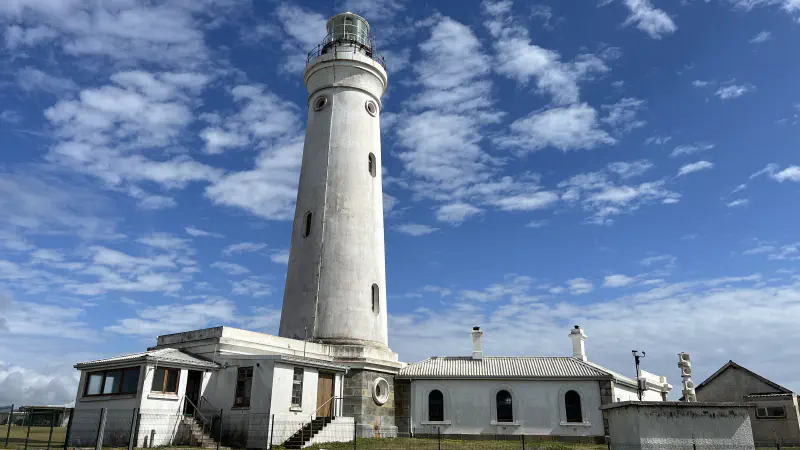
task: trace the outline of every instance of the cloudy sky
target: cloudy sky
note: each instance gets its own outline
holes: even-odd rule
[[[482,325],[488,355],[570,355],[569,328],[576,323],[586,328],[589,359],[631,375],[631,349],[646,350],[644,369],[666,375],[678,387],[677,352],[693,354],[697,383],[730,359],[790,387],[800,389],[800,348],[795,323],[800,314],[800,156],[797,150],[800,67],[793,56],[800,31],[800,4],[795,0],[635,0],[414,2],[410,0],[346,0],[342,3],[226,0],[17,0],[0,2],[0,339],[0,403],[66,403],[74,399],[78,374],[71,366],[78,361],[142,350],[159,335],[221,324],[276,333],[282,297],[307,106],[302,77],[306,54],[325,36],[325,18],[349,8],[370,20],[391,77],[382,118],[390,345],[404,361],[470,353],[469,327]]]

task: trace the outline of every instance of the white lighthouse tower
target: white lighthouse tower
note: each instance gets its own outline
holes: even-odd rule
[[[387,73],[381,61],[377,59],[367,20],[350,12],[334,16],[327,23],[327,36],[317,49],[309,54],[303,80],[308,91],[308,117],[279,334],[284,337],[311,340],[322,343],[388,349],[380,129],[381,98],[387,87]]]

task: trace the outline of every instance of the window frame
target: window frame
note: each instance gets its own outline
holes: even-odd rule
[[[238,367],[236,380],[234,388],[234,395],[233,408],[249,408],[252,395],[252,383],[254,376],[254,366],[245,366],[243,367]],[[246,383],[250,382],[250,393],[246,398],[243,393],[240,395],[240,379],[244,372],[244,378],[241,382],[243,383],[242,388],[243,390],[247,391]]]
[[[371,176],[371,177],[375,178],[377,174],[377,161],[376,157],[374,153],[370,152],[368,156],[368,169]]]
[[[506,389],[499,389],[495,394],[495,419],[497,423],[505,424],[507,423],[511,424],[515,422],[514,421],[513,395],[510,390]],[[509,416],[505,418],[505,414],[502,418],[500,413],[501,409],[500,398],[501,393],[506,393],[510,401],[508,405],[509,411]]]
[[[107,396],[130,395],[134,395],[138,394],[139,388],[139,378],[141,375],[141,366],[136,366],[132,367],[128,367],[108,369],[98,370],[89,372],[88,370],[86,373],[85,380],[85,384],[83,392],[83,397],[100,397]],[[110,393],[104,393],[107,374],[111,372],[121,372],[122,376],[120,379],[118,391]],[[123,389],[126,374],[135,370],[138,372],[137,377],[136,390],[132,392],[123,392],[122,387]],[[88,392],[90,383],[91,375],[102,374],[102,380],[100,384],[99,394],[91,394]]]
[[[303,219],[302,228],[302,235],[304,239],[311,235],[312,229],[313,214],[311,211],[307,211],[304,215]]]
[[[432,389],[428,394],[428,422],[444,422],[445,418],[444,394],[441,390],[437,389]],[[440,396],[441,402],[439,406],[439,413],[438,418],[434,418],[434,409],[432,406],[432,396],[436,393]]]
[[[169,395],[178,395],[180,387],[180,379],[181,369],[168,367],[161,367],[155,366],[153,374],[153,381],[155,381],[156,371],[163,370],[165,371],[163,380],[162,381],[162,390],[153,390],[153,384],[151,381],[150,393],[156,394]],[[167,386],[170,372],[177,372],[175,386],[175,391],[166,391]]]
[[[776,406],[756,406],[756,418],[764,420],[775,419],[786,419],[786,409],[784,405],[780,405]],[[770,409],[774,410],[781,409],[781,414],[779,415],[770,414]],[[763,410],[765,414],[759,414],[759,410]]]
[[[582,400],[580,393],[573,389],[569,389],[564,395],[564,409],[566,422],[571,424],[576,423],[584,423],[583,417]],[[577,398],[577,405],[570,405],[567,400],[567,396],[573,393]],[[577,413],[577,417],[570,417],[570,412],[571,408],[573,413]],[[573,420],[577,418],[579,420]]]
[[[290,401],[291,407],[296,408],[302,408],[303,394],[303,387],[305,371],[303,367],[293,367],[292,387]],[[295,395],[295,388],[299,389],[299,395]],[[295,398],[297,398],[299,402],[295,403]],[[299,380],[298,377],[298,372],[299,374]]]
[[[372,312],[376,314],[376,315],[380,313],[380,289],[377,283],[373,283],[371,287],[371,294]]]

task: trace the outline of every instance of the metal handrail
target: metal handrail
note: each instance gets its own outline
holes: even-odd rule
[[[339,399],[343,399],[345,397],[338,397],[334,396],[330,398],[315,410],[310,416],[312,421],[319,411],[325,407],[329,402]],[[335,418],[335,405],[336,404],[332,405],[332,414]]]
[[[307,55],[307,64],[310,64],[313,59],[327,53],[330,47],[349,46],[353,48],[353,52],[363,50],[364,54],[368,57],[379,63],[386,70],[386,65],[385,58],[376,52],[375,38],[370,36],[365,44],[362,39],[357,39],[355,34],[349,34],[341,35],[336,38],[333,37],[334,33],[330,33],[323,39],[322,43],[318,45],[311,51]]]
[[[204,424],[209,423],[209,421],[204,414],[203,415],[199,408],[189,397],[184,395],[183,397],[185,401],[187,401],[193,406],[193,410],[192,417],[194,419],[196,414],[200,416]]]

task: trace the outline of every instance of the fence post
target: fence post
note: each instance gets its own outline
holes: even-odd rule
[[[357,421],[354,417],[353,441],[353,449],[356,450],[357,448]]]
[[[47,450],[49,450],[52,440],[54,425],[56,416],[56,412],[54,410],[52,413],[51,419],[51,423],[49,432],[49,436],[47,446]]]
[[[273,444],[274,429],[274,425],[275,415],[273,414],[271,418],[271,426],[269,434],[269,450],[272,450]]]
[[[102,408],[101,411],[100,418],[97,435],[95,450],[102,450],[102,446],[104,434],[104,430],[106,422],[107,416],[107,408]]]
[[[150,440],[148,445],[149,447],[147,448],[153,448],[154,446],[155,430],[156,429],[151,429],[150,436]]]
[[[223,409],[220,409],[219,426],[218,438],[217,443],[216,450],[219,450],[222,437],[223,423]]]
[[[525,436],[526,435],[522,434],[522,450],[525,450]]]
[[[441,438],[440,427],[437,427],[437,436],[438,450],[441,450]]]
[[[67,450],[68,448],[71,431],[71,430],[75,416],[76,410],[73,408],[70,414],[69,420],[68,420],[64,443],[63,450]]]
[[[32,419],[31,418],[32,409],[30,409],[26,415],[23,420],[27,419],[28,424],[26,437],[24,447],[25,450],[27,450],[28,446],[28,442],[30,433]]]
[[[138,408],[133,408],[133,412],[131,422],[130,433],[129,437],[128,450],[132,450],[135,448],[135,444],[137,428]]]
[[[11,426],[13,420],[14,404],[11,405],[11,410],[10,410],[8,422],[7,433],[5,441],[5,447],[8,447],[9,441],[10,436]]]

